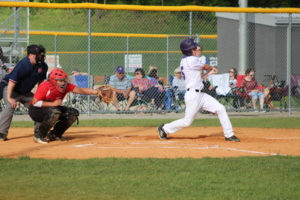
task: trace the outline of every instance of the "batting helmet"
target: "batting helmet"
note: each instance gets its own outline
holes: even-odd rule
[[[191,56],[192,54],[192,49],[193,49],[197,48],[198,44],[192,39],[190,38],[183,40],[180,45],[180,48],[183,54],[187,56]]]
[[[55,88],[57,90],[61,93],[64,93],[67,85],[67,76],[66,72],[61,69],[55,69],[53,70],[52,70],[49,76],[49,80],[50,82]],[[64,81],[64,83],[63,84],[59,84],[57,81],[57,80]]]

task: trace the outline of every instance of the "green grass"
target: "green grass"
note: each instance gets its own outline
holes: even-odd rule
[[[103,159],[73,160],[54,160],[32,159],[25,157],[18,159],[0,159],[1,172],[0,177],[0,199],[99,199],[223,199],[300,199],[300,173],[300,157],[287,157],[277,156],[275,157],[252,157],[230,158],[178,159],[115,159],[111,158]]]
[[[233,127],[246,127],[269,128],[288,128],[295,129],[300,128],[300,117],[286,117],[282,118],[278,117],[266,118],[258,118],[248,117],[246,118],[231,118],[231,120]],[[91,120],[80,120],[79,125],[73,125],[73,127],[81,126],[88,127],[88,126],[95,127],[123,127],[127,126],[140,127],[154,127],[159,125],[163,123],[167,123],[172,121],[175,119],[95,119]],[[220,126],[220,123],[217,117],[214,119],[197,119],[193,122],[192,126],[197,126],[201,127],[210,126]],[[12,121],[12,127],[33,127],[33,121]]]

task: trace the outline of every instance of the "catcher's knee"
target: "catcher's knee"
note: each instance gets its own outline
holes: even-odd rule
[[[78,121],[79,111],[77,109],[73,108],[68,108],[67,113],[66,111],[66,115],[67,123],[71,126],[77,119]]]
[[[48,124],[52,126],[59,120],[59,118],[61,115],[62,114],[60,110],[56,108],[52,108],[54,109],[50,109],[49,116]]]

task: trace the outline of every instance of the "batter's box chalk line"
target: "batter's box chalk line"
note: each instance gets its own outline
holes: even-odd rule
[[[300,140],[300,137],[279,137],[277,138],[266,138],[269,140]]]
[[[120,147],[112,146],[94,146],[97,144],[88,144],[76,145],[72,145],[72,147],[79,148],[99,149],[156,149],[187,149],[202,150],[215,149],[228,151],[232,151],[248,153],[263,155],[267,155],[274,156],[279,155],[276,153],[272,153],[257,151],[241,149],[234,148],[228,147],[220,147],[219,145],[215,145],[197,146],[193,145],[189,146],[189,144],[185,145],[186,146],[181,145],[175,146],[177,145],[171,146],[149,146],[149,143],[143,143],[133,142],[128,144],[130,145],[146,145],[144,146],[118,146]],[[286,155],[279,154],[284,156]],[[129,145],[127,144],[125,144],[125,145]]]

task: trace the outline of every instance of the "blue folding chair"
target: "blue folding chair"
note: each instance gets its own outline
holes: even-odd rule
[[[179,109],[183,109],[183,104],[180,103],[180,101],[184,101],[184,96],[182,95],[178,95],[176,91],[179,89],[176,87],[172,87],[174,78],[174,76],[170,75],[169,78],[170,87],[167,89],[164,98],[164,105],[166,106],[166,110],[175,110],[177,113]]]
[[[99,110],[99,106],[95,103],[95,98],[96,100],[97,96],[90,96],[90,104],[88,104],[88,95],[74,94],[73,95],[71,99],[71,105],[72,103],[74,107],[78,109],[82,112],[84,112],[88,110],[88,106],[90,105],[90,109],[93,110]],[[87,75],[76,75],[70,77],[71,83],[72,83],[79,87],[85,88],[93,88],[93,76],[90,76],[90,87],[89,86],[89,76]]]

